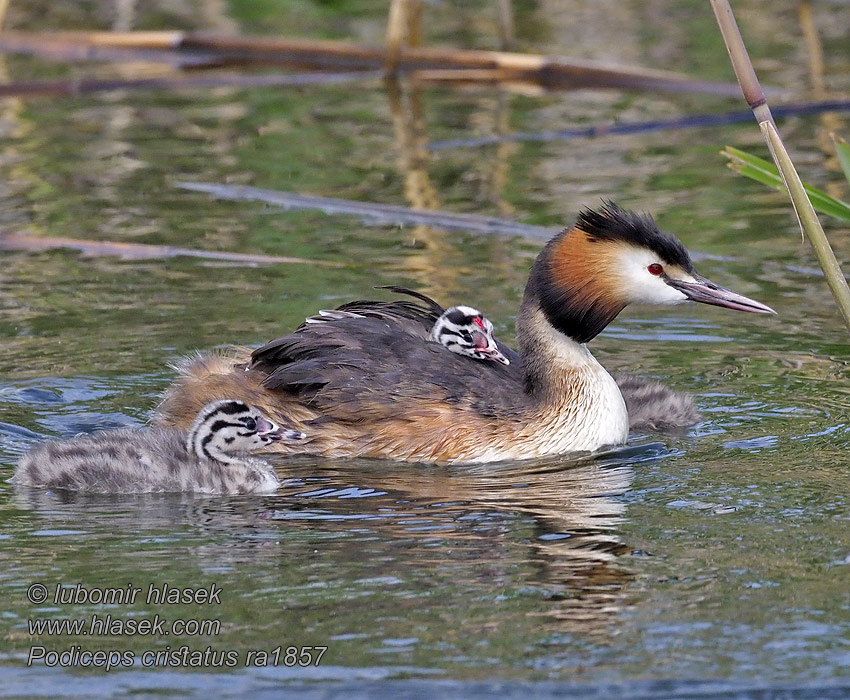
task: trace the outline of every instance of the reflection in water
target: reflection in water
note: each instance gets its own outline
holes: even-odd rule
[[[517,209],[505,198],[505,190],[509,187],[511,180],[510,159],[519,151],[519,144],[509,140],[499,141],[489,154],[482,154],[478,160],[484,198],[495,205],[499,216],[505,218],[514,218]],[[497,88],[495,95],[495,103],[492,107],[492,116],[487,115],[492,123],[487,130],[497,137],[502,137],[510,134],[510,94],[503,88]]]
[[[429,156],[425,146],[427,139],[425,128],[423,101],[420,87],[414,82],[410,82],[406,90],[397,79],[389,77],[384,81],[393,124],[393,129],[399,161],[399,169],[404,177],[404,195],[411,208],[422,210],[436,210],[440,208],[439,197],[432,183],[427,169]],[[443,232],[426,225],[416,225],[407,236],[420,250],[408,260],[411,268],[432,278],[435,287],[444,289],[452,284],[458,271],[446,261],[447,251],[452,250]]]
[[[440,208],[439,198],[427,172],[428,152],[425,147],[427,142],[425,126],[423,100],[420,86],[415,82],[411,82],[407,91],[403,90],[401,83],[396,79],[388,78],[385,83],[399,156],[399,167],[405,178],[405,197],[412,208],[416,209],[431,210]]]
[[[628,550],[616,532],[624,514],[624,504],[616,498],[630,488],[635,461],[658,459],[664,448],[655,444],[636,448],[621,449],[606,455],[571,460],[566,458],[496,465],[457,466],[449,469],[423,465],[406,465],[364,461],[324,463],[309,470],[315,477],[304,482],[305,463],[279,463],[280,476],[292,480],[282,491],[299,504],[300,509],[276,509],[272,517],[292,525],[345,530],[369,522],[369,527],[379,527],[383,538],[428,546],[433,557],[448,556],[462,539],[466,557],[479,557],[484,580],[501,567],[531,565],[525,585],[544,589],[546,598],[555,603],[541,614],[558,620],[573,632],[600,633],[614,621],[629,574],[614,560]],[[531,524],[519,562],[509,531],[519,529],[518,515]]]
[[[800,0],[798,7],[798,16],[802,35],[805,42],[809,66],[810,91],[814,100],[824,100],[830,97],[825,76],[826,68],[822,43],[809,0]],[[827,112],[820,115],[819,119],[821,127],[817,134],[817,145],[824,155],[826,168],[834,172],[841,172],[841,165],[835,153],[835,149],[832,141],[833,135],[843,133],[843,121],[837,112]],[[843,183],[836,181],[826,183],[826,192],[832,196],[840,199],[844,193]]]
[[[404,196],[410,207],[419,210],[437,210],[441,208],[440,198],[428,172],[431,155],[427,149],[428,139],[422,83],[413,77],[403,81],[388,76],[384,83],[389,104],[400,171],[404,177]],[[407,257],[406,267],[423,278],[423,290],[439,299],[449,289],[458,288],[458,282],[474,268],[457,263],[458,243],[446,236],[444,231],[425,225],[417,225],[410,230],[409,239],[421,249]],[[518,144],[501,143],[491,154],[478,160],[474,180],[479,183],[478,198],[493,204],[500,217],[511,217],[516,211],[503,195],[510,183],[510,157],[518,150]],[[488,129],[500,135],[509,132],[510,111],[507,93],[499,89],[494,103],[487,97],[481,97],[482,108],[473,121],[488,122]],[[511,259],[511,248],[503,241],[496,241],[493,245],[487,263],[492,275],[503,274]]]
[[[629,550],[617,533],[626,506],[617,498],[631,486],[634,463],[656,460],[666,452],[656,443],[591,457],[451,468],[363,460],[327,462],[299,459],[277,463],[285,483],[278,495],[266,498],[213,498],[179,494],[116,496],[15,488],[8,505],[27,526],[19,534],[23,551],[42,537],[70,537],[83,548],[125,546],[115,542],[114,533],[127,533],[135,541],[163,545],[161,553],[170,557],[175,548],[187,548],[192,566],[209,573],[249,567],[259,577],[289,561],[296,580],[309,581],[310,562],[291,560],[293,543],[310,541],[308,552],[320,542],[344,591],[386,582],[387,571],[410,587],[437,574],[437,567],[456,571],[452,586],[458,586],[458,596],[471,589],[534,591],[547,602],[526,614],[541,615],[551,631],[608,636],[616,627],[630,575],[616,559]],[[122,570],[129,581],[138,576],[138,560],[116,559],[114,575]]]

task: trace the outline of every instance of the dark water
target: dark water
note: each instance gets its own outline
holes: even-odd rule
[[[287,483],[275,497],[102,496],[15,489],[0,481],[0,680],[6,694],[55,697],[156,696],[181,688],[190,695],[267,696],[282,684],[315,697],[384,693],[398,697],[543,697],[567,690],[577,697],[844,697],[850,668],[850,440],[847,335],[783,197],[730,174],[718,152],[726,143],[765,154],[756,125],[425,152],[429,141],[735,109],[737,100],[593,91],[528,97],[495,89],[402,88],[397,104],[378,84],[365,88],[345,86],[111,93],[96,97],[2,102],[0,160],[3,230],[19,234],[150,243],[331,261],[342,267],[303,264],[250,266],[187,259],[131,261],[66,252],[2,253],[0,289],[0,477],[39,438],[143,423],[173,374],[167,364],[194,350],[228,343],[259,344],[319,309],[372,293],[373,284],[404,284],[449,301],[476,303],[509,341],[527,269],[539,245],[518,238],[474,236],[424,228],[368,227],[352,218],[276,210],[252,202],[222,202],[172,187],[173,180],[231,183],[393,204],[422,204],[548,226],[562,225],[604,196],[652,213],[697,253],[702,274],[778,309],[779,317],[755,317],[712,308],[629,309],[591,345],[605,366],[657,378],[695,395],[706,420],[683,436],[635,435],[624,449],[591,457],[455,468],[359,461],[296,460],[277,464]],[[516,3],[521,45],[530,50],[687,71],[708,80],[731,78],[707,5],[694,2],[563,2]],[[203,4],[173,3],[141,11],[134,28],[189,27],[380,40],[383,3]],[[791,1],[768,13],[759,2],[735,3],[763,80],[803,98],[809,81]],[[220,604],[31,604],[26,589],[33,583],[85,587],[221,587]],[[121,619],[218,620],[216,633],[101,636],[29,634],[28,619],[90,618],[94,614]],[[465,7],[427,6],[431,40],[491,49],[496,35],[488,2]],[[821,150],[824,122],[813,116],[780,124],[805,177],[846,197],[846,184]],[[847,92],[849,12],[838,2],[816,6],[831,90]],[[133,670],[26,669],[33,645],[50,650],[111,650],[134,654]],[[22,27],[108,26],[114,20],[106,3],[84,18],[67,9],[38,12],[34,4],[11,16]],[[234,652],[239,663],[160,664],[155,674],[142,668],[144,652],[181,652]],[[10,57],[5,69],[15,80],[84,71]],[[319,666],[288,667],[283,656],[287,647],[327,646]],[[847,228],[823,219],[841,261],[850,258]],[[248,653],[279,648],[279,662],[245,666]]]

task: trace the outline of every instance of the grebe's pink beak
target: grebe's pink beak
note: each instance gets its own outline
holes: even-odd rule
[[[506,365],[510,364],[509,360],[498,348],[493,337],[482,331],[473,331],[472,335],[475,347],[474,352],[476,356],[488,361],[494,361]]]
[[[728,289],[722,287],[699,275],[694,274],[695,282],[691,282],[670,278],[665,279],[665,283],[684,294],[689,300],[741,311],[756,313],[766,313],[777,314],[774,310],[766,305]]]

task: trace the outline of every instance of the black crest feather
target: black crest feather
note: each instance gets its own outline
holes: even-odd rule
[[[649,249],[655,252],[664,263],[677,265],[689,273],[694,273],[694,267],[688,251],[680,241],[673,236],[660,230],[652,216],[623,209],[610,200],[604,200],[601,208],[597,210],[585,209],[579,215],[575,227],[588,234],[592,240],[607,241],[619,240]]]

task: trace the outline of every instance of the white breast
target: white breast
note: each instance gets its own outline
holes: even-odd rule
[[[629,423],[627,410],[618,386],[611,376],[593,356],[584,344],[579,344],[553,328],[547,325],[550,336],[547,340],[553,372],[563,378],[563,395],[554,397],[551,404],[540,418],[522,427],[514,439],[504,441],[500,446],[474,456],[470,461],[479,462],[532,458],[574,452],[593,451],[605,446],[622,444],[627,440]]]
[[[582,345],[585,356],[584,364],[575,370],[576,380],[581,386],[576,399],[553,415],[551,421],[544,421],[546,454],[570,451],[592,451],[604,446],[622,444],[628,439],[628,413],[620,391],[611,375],[604,369],[586,348]]]

